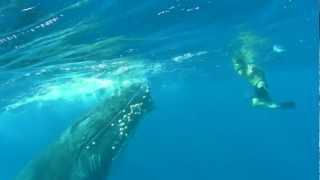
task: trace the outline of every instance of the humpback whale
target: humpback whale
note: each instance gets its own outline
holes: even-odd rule
[[[99,104],[83,116],[77,121],[65,130],[57,140],[52,144],[41,154],[36,158],[30,161],[22,171],[17,175],[16,180],[101,180],[106,178],[113,159],[119,152],[128,138],[134,130],[139,120],[145,114],[153,109],[153,105],[148,85],[142,84],[133,84],[110,97],[105,99],[101,104]]]

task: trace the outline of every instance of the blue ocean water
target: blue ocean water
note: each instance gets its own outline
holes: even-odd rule
[[[101,100],[110,95],[125,82],[146,82],[150,84],[155,105],[155,109],[143,119],[125,147],[114,161],[108,176],[110,180],[139,179],[158,180],[162,179],[209,180],[215,179],[226,180],[313,180],[318,178],[318,53],[318,1],[287,0],[275,1],[259,0],[232,1],[198,0],[135,0],[111,0],[107,1],[89,0],[0,0],[0,158],[0,180],[11,180],[32,159],[40,153],[62,133],[64,129]],[[249,104],[253,91],[246,81],[238,76],[232,66],[232,58],[236,39],[246,31],[267,40],[259,52],[257,63],[265,72],[271,94],[274,99],[279,101],[294,100],[297,108],[288,110],[277,110],[254,108]]]

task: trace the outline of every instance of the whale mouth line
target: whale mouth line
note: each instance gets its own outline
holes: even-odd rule
[[[107,125],[105,125],[100,128],[88,138],[80,149],[82,149],[80,150],[78,158],[82,152],[86,149],[87,145],[88,145],[92,142],[93,142],[100,137],[101,137],[107,132],[110,127],[111,129],[111,125],[114,121],[115,123],[117,118],[118,119],[121,115],[123,113],[122,110],[127,109],[141,93],[142,87],[139,87],[139,90],[133,94],[131,98],[128,101],[123,107],[124,108],[120,108],[118,112],[115,113],[113,117],[109,120],[106,121],[108,121]],[[115,124],[114,126],[116,126]]]

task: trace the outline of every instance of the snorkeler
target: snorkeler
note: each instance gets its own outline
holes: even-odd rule
[[[262,70],[257,67],[250,58],[250,56],[247,56],[242,49],[232,60],[235,71],[242,77],[244,77],[250,84],[254,89],[255,94],[251,101],[253,107],[262,107],[275,109],[286,108],[293,108],[295,107],[295,103],[290,101],[289,102],[277,103],[273,102],[268,92],[268,89],[266,81],[265,76]]]

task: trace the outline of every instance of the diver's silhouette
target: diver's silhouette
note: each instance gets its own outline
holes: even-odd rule
[[[260,69],[248,59],[241,53],[238,53],[232,60],[235,71],[242,77],[244,77],[250,84],[254,89],[254,96],[251,100],[251,102],[252,106],[257,107],[262,107],[276,109],[280,109],[293,108],[295,107],[295,103],[291,101],[280,103],[275,103],[271,98],[269,94],[266,81],[265,76],[262,70]]]

